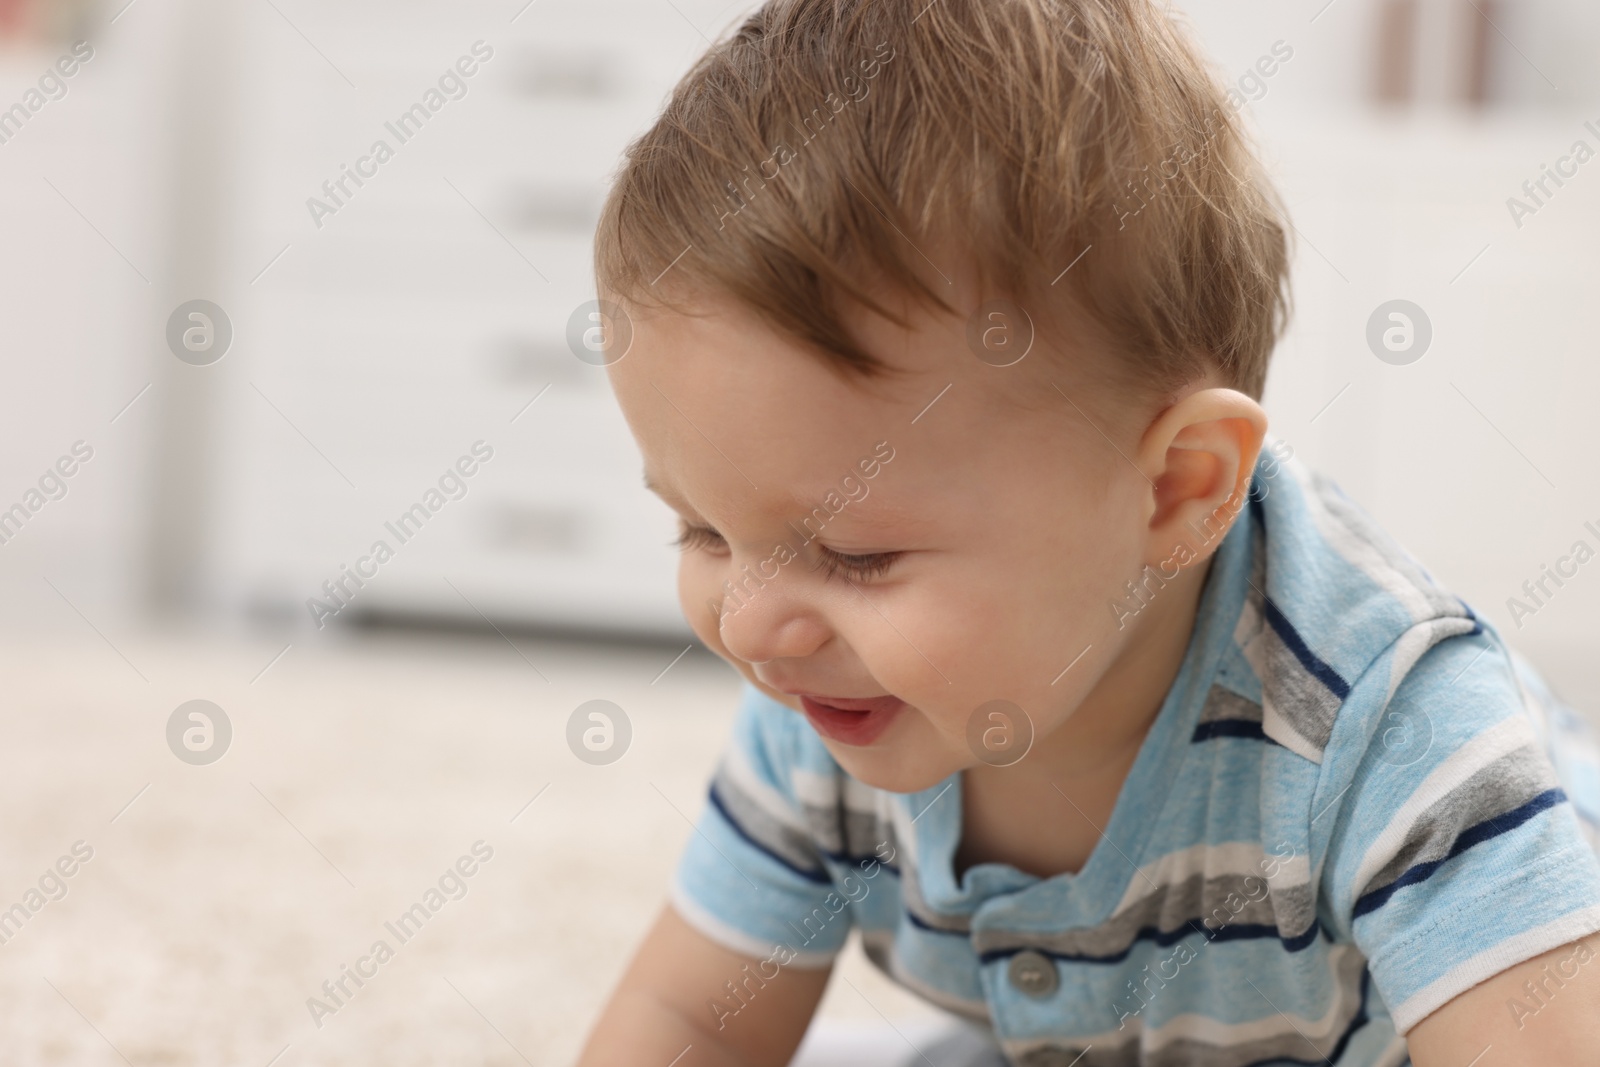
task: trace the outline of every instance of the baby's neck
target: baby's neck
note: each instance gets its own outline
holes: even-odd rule
[[[1207,560],[1164,588],[1162,597],[1141,615],[1140,626],[1068,720],[1048,735],[1040,736],[1025,759],[1010,767],[973,766],[962,773],[963,834],[956,855],[956,877],[976,862],[1002,862],[1041,877],[1077,872],[1088,859],[1110,819],[1122,787],[1180,669],[1194,628],[1199,602],[1211,561]]]

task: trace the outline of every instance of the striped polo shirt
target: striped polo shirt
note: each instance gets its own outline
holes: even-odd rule
[[[1489,622],[1444,590],[1325,477],[1265,452],[1253,475],[1249,506],[1220,544],[1182,665],[1129,773],[1101,839],[1080,871],[1042,879],[1000,862],[952,874],[962,821],[962,774],[910,795],[872,788],[843,772],[803,717],[747,686],[703,812],[676,871],[671,898],[678,913],[715,942],[758,959],[707,1005],[708,1021],[720,1027],[784,967],[826,967],[855,929],[871,962],[931,1003],[990,1027],[1010,1062],[1036,1067],[1301,1063],[1350,1067],[1407,1062],[1403,1034],[1453,997],[1509,966],[1600,930],[1600,760],[1588,722],[1560,703]],[[1522,1010],[1534,1015],[1543,1003],[1531,993]],[[1030,813],[1048,833],[1050,812]]]

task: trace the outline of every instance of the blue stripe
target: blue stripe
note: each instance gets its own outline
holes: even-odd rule
[[[875,854],[851,854],[826,850],[818,846],[818,853],[826,859],[842,866],[851,867],[858,867],[870,861],[876,861],[881,868],[889,870],[898,876],[900,872],[896,864],[886,862]]]
[[[1286,617],[1279,611],[1270,598],[1263,596],[1264,612],[1269,622],[1286,646],[1292,651],[1303,667],[1323,684],[1342,702],[1349,694],[1350,686],[1335,670],[1312,652]]]
[[[1255,1061],[1244,1067],[1274,1067],[1279,1064],[1316,1065],[1326,1065],[1336,1063],[1342,1058],[1348,1044],[1356,1032],[1370,1020],[1367,1010],[1367,1006],[1370,989],[1370,973],[1364,965],[1361,979],[1360,1002],[1358,1009],[1344,1033],[1328,1057],[1307,1060],[1288,1057],[1276,1057],[1269,1060]],[[1409,1058],[1405,1062],[1409,1064]]]
[[[1468,829],[1458,836],[1449,853],[1441,859],[1420,864],[1410,868],[1393,882],[1358,899],[1353,911],[1352,919],[1358,918],[1383,906],[1400,888],[1425,881],[1446,862],[1478,844],[1510,832],[1538,814],[1567,799],[1565,792],[1558,787],[1544,791],[1514,810],[1484,821]]]
[[[1300,1059],[1292,1057],[1276,1057],[1266,1060],[1252,1061],[1242,1067],[1277,1067],[1284,1064],[1302,1065],[1306,1067],[1327,1066],[1341,1060],[1351,1039],[1364,1026],[1371,1021],[1368,1012],[1368,1004],[1371,990],[1370,971],[1364,966],[1362,972],[1360,986],[1360,999],[1357,1011],[1327,1058],[1320,1055],[1315,1059]],[[1411,1060],[1407,1058],[1400,1067],[1409,1067]],[[1213,1045],[1212,1047],[1221,1049],[1227,1046]],[[1307,1042],[1315,1049],[1315,1045],[1307,1038]],[[1086,1047],[1080,1055],[1087,1052]]]
[[[1191,743],[1198,743],[1220,737],[1252,739],[1276,744],[1264,734],[1262,721],[1256,720],[1234,719],[1220,719],[1198,723],[1191,738]]]
[[[746,830],[731,814],[713,784],[708,793],[709,799],[728,825],[734,829],[737,834],[756,849],[795,874],[817,884],[832,884],[832,878],[824,867],[814,871],[798,867],[763,843]]]
[[[1023,951],[1036,951],[1050,958],[1066,962],[1095,963],[1117,963],[1125,960],[1140,941],[1149,941],[1159,947],[1168,947],[1196,933],[1208,941],[1277,940],[1287,952],[1299,952],[1310,946],[1322,932],[1320,921],[1314,918],[1311,926],[1302,934],[1291,937],[1283,936],[1277,927],[1264,924],[1230,924],[1214,931],[1206,927],[1201,919],[1192,919],[1176,929],[1164,931],[1154,927],[1144,927],[1137,932],[1127,948],[1115,954],[1101,956],[1057,952],[1041,946],[1022,946],[992,950],[980,955],[980,962],[985,963],[1007,958]],[[918,921],[912,916],[913,923],[923,929],[933,929]]]
[[[1359,1029],[1369,1021],[1367,1008],[1371,984],[1370,970],[1363,965],[1361,980],[1361,1001],[1357,1012],[1343,1036],[1332,1052],[1331,1059],[1335,1061],[1342,1059],[1349,1041]]]
[[[932,933],[954,936],[966,940],[970,935],[970,931],[944,929],[930,925],[905,906],[902,898],[902,912],[913,926],[921,930]],[[951,916],[951,918],[967,918],[960,916]]]

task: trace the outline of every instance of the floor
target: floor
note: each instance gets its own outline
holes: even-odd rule
[[[0,810],[6,811],[0,856],[0,1064],[312,1066],[571,1063],[633,947],[656,912],[732,717],[737,678],[704,650],[422,632],[334,633],[285,638],[153,634],[112,627],[0,640]],[[921,1064],[945,1016],[882,978],[853,944],[842,960],[796,1067]],[[566,720],[582,702],[605,698],[625,709],[634,735],[622,759],[600,767],[577,760],[566,744]],[[223,758],[200,765],[176,757],[167,726],[181,703],[212,700],[232,724]],[[1554,681],[1588,681],[1593,657],[1541,658]],[[399,939],[390,927],[419,900],[437,910]],[[392,945],[393,958],[361,964],[379,938]],[[344,975],[346,966],[366,968],[361,986]]]
[[[300,639],[276,660],[285,641],[219,636],[117,636],[114,646],[88,632],[8,639],[0,659],[4,744],[0,746],[0,808],[6,817],[0,909],[23,904],[0,949],[0,1062],[13,1065],[324,1065],[549,1064],[570,1062],[640,935],[655,913],[731,717],[737,680],[706,652],[665,647],[605,647],[530,639],[420,634]],[[842,1067],[840,1041],[881,1042],[866,1062],[889,1065],[932,1032],[939,1014],[886,980],[852,947],[825,997],[806,1067]],[[582,702],[601,697],[624,707],[635,731],[627,755],[607,767],[581,763],[565,746],[565,719]],[[223,709],[234,731],[225,756],[206,766],[183,762],[167,746],[167,722],[180,703],[205,698]],[[403,943],[386,928],[444,878],[443,906]],[[372,977],[323,994],[382,937],[393,958],[361,965]],[[75,847],[89,859],[64,861],[70,879],[46,873]],[[470,879],[446,871],[478,850]]]

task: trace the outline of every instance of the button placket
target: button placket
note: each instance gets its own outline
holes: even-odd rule
[[[1035,998],[1045,998],[1053,994],[1059,986],[1059,976],[1055,962],[1040,952],[1029,949],[1020,952],[1013,956],[1007,967],[1008,980],[1014,988],[1026,995]]]

